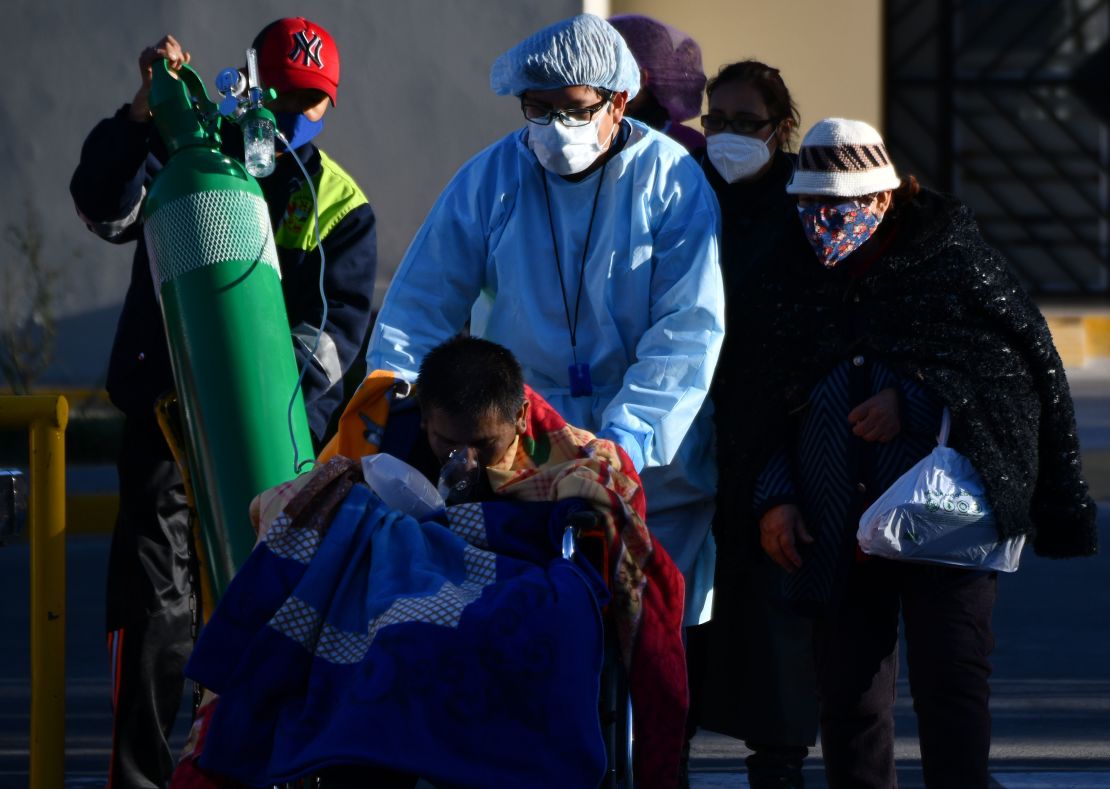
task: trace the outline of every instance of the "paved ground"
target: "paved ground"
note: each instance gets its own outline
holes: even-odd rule
[[[1008,789],[1110,788],[1110,549],[1093,559],[1067,562],[1043,560],[1028,553],[1018,574],[1001,579],[995,622],[998,643],[995,655],[993,772],[996,785]],[[109,747],[108,683],[103,633],[103,590],[108,541],[104,536],[72,537],[68,542],[67,743],[67,787],[103,786]],[[28,547],[23,543],[0,547],[0,631],[6,635],[0,646],[0,789],[23,787],[27,784],[28,666]],[[1100,519],[1102,545],[1110,545],[1110,380],[1075,378],[1074,383],[1086,464],[1093,491],[1104,504]],[[700,733],[694,744],[692,785],[698,789],[747,786],[742,773],[744,750],[738,743],[721,736]],[[897,721],[900,782],[903,787],[921,786],[913,716],[905,686],[901,687]],[[824,786],[818,750],[807,769],[807,786]],[[186,727],[181,717],[177,740]]]

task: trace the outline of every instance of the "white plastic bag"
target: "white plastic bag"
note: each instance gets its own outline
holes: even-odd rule
[[[868,554],[894,560],[931,563],[1010,572],[1017,570],[1025,537],[1021,536],[1000,540],[981,478],[968,459],[947,446],[950,429],[950,413],[945,407],[937,446],[930,454],[904,474],[868,508],[861,518],[857,538],[861,549]]]
[[[415,468],[387,452],[362,457],[362,471],[366,482],[388,508],[406,513],[419,520],[428,517],[445,508],[444,501],[434,486]]]

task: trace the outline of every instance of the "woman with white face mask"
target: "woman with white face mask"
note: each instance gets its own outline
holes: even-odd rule
[[[732,307],[753,296],[748,282],[753,271],[777,264],[776,251],[784,234],[798,232],[796,200],[784,190],[794,171],[796,156],[786,151],[798,124],[798,112],[778,69],[752,59],[725,66],[707,85],[708,111],[701,119],[708,144],[701,166],[719,201],[722,213],[722,266],[726,288],[726,339],[713,388],[718,433],[719,489],[715,532],[719,547],[713,620],[706,635],[690,634],[687,659],[693,663],[708,652],[705,692],[691,707],[701,726],[741,738],[754,753],[747,760],[749,785],[802,787],[802,762],[816,739],[817,721],[816,693],[811,644],[812,626],[809,620],[788,612],[779,598],[785,571],[765,559],[753,541],[740,537],[756,530],[749,496],[737,495],[730,460],[746,437],[745,423],[752,417],[740,406],[752,383],[734,372],[747,369],[751,337],[760,330],[747,320],[747,310]]]
[[[707,178],[717,195],[722,211],[722,259],[727,291],[736,286],[739,273],[759,264],[775,246],[784,229],[796,223],[795,198],[786,194],[786,186],[794,172],[796,156],[787,150],[799,123],[798,110],[778,70],[758,61],[748,60],[724,66],[707,84],[708,112],[700,118],[706,137],[706,150],[700,159]]]
[[[741,182],[752,185],[768,174],[776,160],[785,158],[793,164],[794,157],[785,153],[799,122],[798,111],[778,70],[758,61],[748,60],[726,66],[707,84],[708,112],[700,118],[706,137],[708,159],[718,177],[728,184]]]

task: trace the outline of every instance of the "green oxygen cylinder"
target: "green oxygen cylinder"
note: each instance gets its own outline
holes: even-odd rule
[[[174,377],[185,425],[187,450],[201,532],[215,596],[219,597],[254,546],[255,537],[249,515],[249,503],[256,494],[296,476],[294,441],[301,457],[312,456],[312,446],[280,280],[280,271],[267,205],[260,187],[239,162],[221,153],[216,109],[196,72],[184,65],[174,79],[165,60],[155,64],[150,103],[153,119],[170,156],[150,186],[143,210],[146,243],[166,329]]]

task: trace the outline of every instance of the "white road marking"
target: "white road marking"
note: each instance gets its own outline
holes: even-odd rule
[[[997,784],[1005,789],[1104,789],[1110,786],[1110,772],[1078,772],[993,773],[992,777]]]

